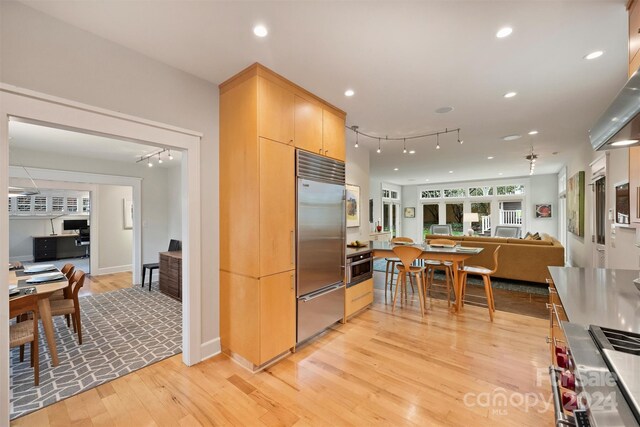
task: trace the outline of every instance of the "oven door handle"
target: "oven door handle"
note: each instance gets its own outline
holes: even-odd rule
[[[558,382],[558,370],[553,366],[549,366],[549,372],[551,384],[555,417],[555,426],[575,426],[574,422],[566,417],[562,408],[560,393]]]
[[[351,267],[362,264],[366,263],[370,263],[371,262],[371,258],[367,258],[356,262],[351,262],[350,265]]]

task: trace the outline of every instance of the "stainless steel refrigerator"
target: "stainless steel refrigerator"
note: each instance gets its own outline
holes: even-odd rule
[[[297,224],[297,342],[301,342],[321,332],[344,317],[345,289],[344,278],[346,223],[345,200],[345,166],[342,162],[298,150],[296,158],[297,182],[296,208]]]

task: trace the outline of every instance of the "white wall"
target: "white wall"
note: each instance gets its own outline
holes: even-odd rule
[[[369,186],[369,198],[373,200],[373,223],[369,224],[370,232],[374,231],[375,224],[378,222],[382,215],[382,199],[381,190],[382,182],[374,177],[370,175]]]
[[[545,233],[558,238],[558,174],[548,174],[546,175],[534,175],[530,177],[529,196],[529,206],[525,207],[530,214],[527,229],[532,232]],[[535,209],[535,204],[548,204],[549,202],[552,206],[552,218],[536,218]]]
[[[177,161],[176,164],[169,168],[167,172],[167,189],[168,217],[168,235],[169,239],[182,240],[182,222],[181,201],[182,197],[181,184],[181,169],[180,165]]]
[[[200,153],[201,171],[202,237],[202,341],[215,343],[219,335],[219,277],[218,136],[218,91],[217,86],[179,70],[158,62],[133,51],[62,22],[19,3],[3,0],[0,4],[0,79],[6,83],[71,100],[197,131],[203,134]],[[167,238],[162,235],[163,247]],[[163,189],[157,192],[167,194]]]
[[[124,200],[133,200],[132,187],[111,185],[99,185],[97,190],[99,226],[97,230],[91,232],[92,243],[96,241],[94,237],[95,231],[97,231],[98,237],[97,241],[99,246],[98,264],[99,268],[98,274],[109,272],[124,271],[131,271],[132,257],[133,229],[124,229]]]
[[[421,207],[418,200],[418,193],[417,186],[414,185],[410,186],[403,186],[402,189],[402,235],[405,237],[409,237],[418,242],[423,242],[423,238],[420,224],[420,220],[417,219],[420,214],[418,211]],[[416,215],[415,218],[404,218],[404,209],[407,207],[414,207]]]
[[[356,240],[367,242],[369,241],[370,228],[369,221],[369,150],[361,148],[355,148],[352,142],[348,140],[346,152],[346,184],[356,185],[360,187],[360,227],[347,227],[347,243]]]

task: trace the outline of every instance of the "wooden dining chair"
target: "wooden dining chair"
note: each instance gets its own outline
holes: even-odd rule
[[[427,292],[430,297],[432,294],[432,289],[434,285],[434,276],[436,270],[443,270],[445,273],[445,283],[447,295],[448,308],[451,306],[451,285],[453,282],[453,271],[452,269],[453,263],[449,261],[429,260],[425,260],[425,265],[427,269],[426,276],[427,274]],[[449,239],[431,239],[428,244],[455,246],[456,242]]]
[[[60,271],[64,274],[66,278],[70,285],[59,291],[52,293],[49,298],[50,301],[66,299],[72,299],[71,283],[71,279],[75,271],[75,266],[70,263],[66,263]],[[67,327],[71,327],[70,319],[70,315],[65,315]]]
[[[464,304],[464,300],[467,282],[467,277],[469,274],[476,275],[480,275],[483,279],[486,297],[491,321],[494,319],[495,305],[491,282],[491,275],[495,274],[498,268],[498,258],[500,247],[499,245],[493,252],[493,259],[494,265],[492,270],[485,267],[475,266],[465,266],[459,270],[462,275],[462,281],[461,304]]]
[[[385,258],[386,263],[385,276],[385,296],[387,291],[387,285],[390,292],[392,292],[393,280],[395,274],[396,276],[396,271],[395,266],[401,261],[397,258]],[[406,237],[396,237],[390,240],[391,244],[398,243],[414,243],[413,239]],[[413,282],[411,282],[412,287],[412,291],[414,291]],[[396,280],[396,286],[397,284],[397,278]]]
[[[9,312],[10,318],[26,317],[31,314],[31,319],[10,325],[10,329],[9,333],[10,339],[10,348],[20,347],[20,362],[24,361],[24,347],[26,343],[30,343],[31,366],[34,368],[34,380],[35,386],[39,386],[39,362],[38,339],[38,324],[39,314],[37,301],[38,297],[37,293],[14,298],[9,300]]]
[[[81,319],[80,304],[79,305],[78,293],[84,284],[85,274],[82,270],[77,270],[73,275],[70,281],[71,293],[72,297],[67,299],[50,301],[52,316],[67,315],[71,316],[74,332],[77,332],[79,344],[82,344]]]
[[[422,253],[422,248],[411,246],[396,246],[392,249],[394,253],[400,261],[396,266],[399,281],[397,281],[392,305],[392,311],[394,311],[399,289],[402,288],[402,292],[406,293],[406,285],[407,277],[413,275],[416,277],[420,306],[421,314],[424,318],[424,305],[423,290],[425,286],[425,267],[417,266],[413,266],[414,261],[419,258]]]

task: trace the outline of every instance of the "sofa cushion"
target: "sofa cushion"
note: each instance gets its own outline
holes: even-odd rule
[[[553,244],[551,241],[543,240],[534,240],[514,239],[508,239],[508,243],[522,244],[525,245],[541,245],[550,246]]]

